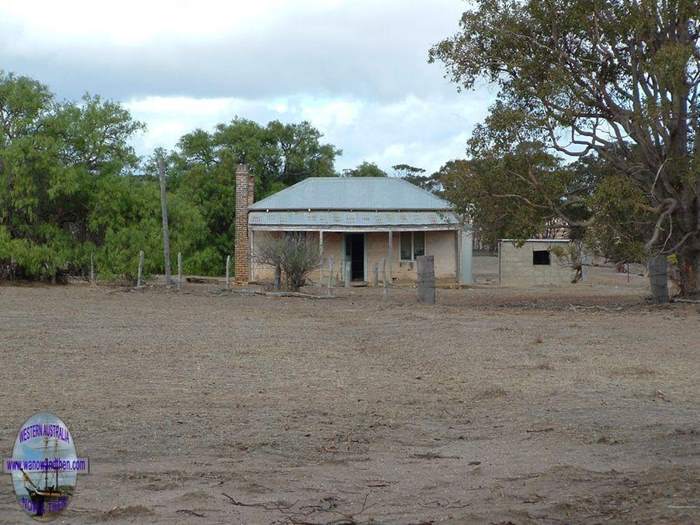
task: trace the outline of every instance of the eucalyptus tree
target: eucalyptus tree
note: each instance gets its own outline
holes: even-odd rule
[[[344,177],[387,177],[388,175],[385,171],[380,168],[376,163],[364,161],[355,168],[347,169],[343,170],[342,175]]]
[[[649,257],[675,253],[679,260],[682,294],[695,295],[700,293],[700,121],[700,45],[700,2],[696,0],[476,0],[462,16],[459,32],[430,49],[430,60],[444,62],[448,76],[462,88],[473,89],[479,80],[488,80],[498,87],[498,101],[494,107],[500,114],[493,127],[512,127],[514,123],[500,117],[514,118],[531,139],[540,140],[553,150],[578,159],[595,153],[612,165],[622,177],[631,193],[648,201],[636,203],[653,219],[644,243]],[[566,210],[557,207],[557,212],[566,215]]]
[[[218,124],[212,132],[198,129],[182,136],[173,152],[167,159],[170,186],[174,192],[185,196],[199,211],[206,222],[208,229],[196,268],[202,273],[213,273],[231,251],[234,237],[235,168],[239,162],[246,162],[255,178],[255,196],[258,200],[309,177],[334,176],[334,160],[342,152],[333,145],[323,143],[321,133],[308,122],[285,124],[275,120],[265,125],[242,118],[236,118],[229,122]]]

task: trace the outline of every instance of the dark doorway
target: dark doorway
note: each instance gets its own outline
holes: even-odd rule
[[[364,264],[365,256],[364,249],[365,245],[364,234],[360,233],[345,234],[345,240],[346,260],[350,262],[351,268],[351,280],[356,281],[364,281],[365,272],[364,269]]]

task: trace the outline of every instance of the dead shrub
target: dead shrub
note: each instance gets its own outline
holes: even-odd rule
[[[656,371],[650,368],[642,366],[632,366],[614,370],[613,369],[610,373],[611,376],[616,377],[646,377],[651,376],[656,374]]]
[[[473,399],[476,401],[495,399],[502,398],[507,396],[507,392],[501,387],[492,387],[485,389],[475,395]]]
[[[555,369],[550,363],[540,363],[533,368],[537,370],[542,370],[551,371]]]
[[[257,243],[256,252],[253,257],[258,263],[273,266],[275,270],[275,288],[279,289],[281,285],[281,276],[284,275],[287,289],[291,291],[298,291],[305,283],[309,273],[320,266],[320,252],[318,244],[308,239],[304,232],[287,232],[281,236],[266,235]]]

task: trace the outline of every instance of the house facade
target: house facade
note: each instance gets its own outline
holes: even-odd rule
[[[309,178],[258,202],[254,202],[254,183],[244,166],[239,166],[236,176],[236,281],[241,282],[265,282],[274,279],[274,268],[255,262],[255,254],[265,237],[293,233],[305,235],[311,242],[318,242],[322,261],[320,268],[311,274],[310,281],[325,284],[330,276],[336,283],[343,283],[348,275],[353,284],[372,284],[376,270],[381,283],[385,274],[389,282],[416,281],[416,256],[434,255],[436,279],[441,283],[471,284],[472,235],[470,226],[464,224],[446,201],[399,178]]]

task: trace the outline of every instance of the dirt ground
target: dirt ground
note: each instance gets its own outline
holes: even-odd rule
[[[519,524],[540,523],[700,523],[700,313],[695,305],[650,306],[645,303],[644,279],[604,270],[590,283],[557,289],[509,290],[486,285],[464,290],[439,290],[437,307],[416,305],[414,289],[393,289],[386,300],[377,289],[339,289],[337,299],[299,299],[222,293],[217,285],[188,284],[181,293],[155,288],[138,291],[80,285],[0,287],[0,449],[8,457],[19,426],[35,411],[52,410],[70,426],[80,455],[91,458],[91,474],[80,477],[75,498],[57,523],[386,523],[390,524],[465,523]],[[0,484],[0,523],[25,523],[7,476]]]

